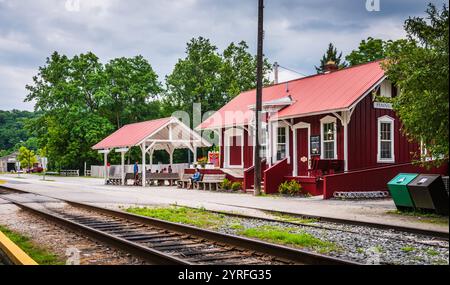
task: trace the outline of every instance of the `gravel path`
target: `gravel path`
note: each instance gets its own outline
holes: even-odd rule
[[[329,255],[366,264],[370,264],[435,265],[449,265],[449,242],[444,240],[414,234],[356,226],[329,223],[317,222],[305,225],[299,225],[283,222],[274,222],[258,219],[254,219],[227,217],[225,223],[218,231],[229,234],[239,234],[240,231],[247,229],[265,226],[280,228],[285,229],[292,233],[307,233],[323,241],[327,241],[333,243],[337,246],[338,250],[325,253]],[[241,229],[236,229],[236,223],[241,225]],[[308,250],[317,251],[313,249],[306,249]]]

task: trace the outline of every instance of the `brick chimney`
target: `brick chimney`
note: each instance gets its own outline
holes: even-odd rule
[[[324,67],[324,73],[327,74],[338,70],[339,68],[335,61],[331,61],[331,60],[327,62]]]

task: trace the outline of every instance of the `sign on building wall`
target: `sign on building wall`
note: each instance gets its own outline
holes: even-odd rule
[[[320,136],[311,136],[310,139],[310,147],[311,155],[320,155]]]
[[[377,109],[384,109],[393,110],[393,106],[392,103],[378,102],[374,102],[374,108]]]

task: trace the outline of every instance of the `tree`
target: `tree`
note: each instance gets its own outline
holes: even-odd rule
[[[338,53],[337,48],[334,47],[333,43],[330,43],[326,52],[323,56],[320,62],[320,66],[319,67],[315,66],[316,70],[318,74],[325,72],[325,66],[329,61],[333,61],[337,65],[339,69],[345,68],[346,67],[346,63],[342,61],[342,52]]]
[[[358,48],[359,49],[354,50],[345,58],[351,67],[352,66],[365,63],[370,62],[377,60],[384,59],[386,56],[386,49],[388,45],[391,41],[386,42],[381,39],[375,39],[370,37],[366,40],[362,40]]]
[[[105,73],[106,81],[104,101],[102,107],[103,112],[108,116],[110,122],[115,122],[118,128],[126,124],[144,119],[148,113],[148,101],[155,98],[161,91],[161,85],[158,81],[158,77],[147,60],[141,56],[137,56],[133,58],[119,58],[111,60],[105,67]]]
[[[32,146],[33,141],[27,141],[30,139],[30,135],[24,127],[26,120],[38,116],[38,114],[32,112],[15,110],[9,111],[0,111],[0,150],[4,150],[8,154],[16,150],[25,142],[34,149]]]
[[[256,88],[256,57],[252,55],[248,52],[248,45],[243,41],[237,44],[232,43],[226,48],[222,54],[218,52],[218,49],[207,39],[200,37],[192,39],[187,45],[185,58],[179,60],[171,74],[166,77],[166,93],[164,99],[166,109],[169,113],[180,110],[189,113],[192,119],[192,108],[194,103],[201,103],[203,112],[218,110],[220,108],[241,92]],[[264,66],[264,74],[267,75],[271,68],[266,58]],[[264,84],[270,84],[267,78]]]
[[[429,4],[426,18],[417,17],[409,18],[405,23],[405,28],[408,38],[394,42],[388,47],[387,52],[388,59],[383,65],[387,75],[400,89],[400,94],[394,100],[394,108],[402,120],[404,133],[416,141],[422,141],[430,154],[437,159],[436,164],[442,163],[444,159],[448,159],[449,153],[449,95],[448,91],[449,85],[449,47],[448,38],[449,28],[448,7],[444,5],[442,10],[438,11],[434,5]]]
[[[47,60],[45,66],[39,68],[39,72],[33,79],[33,84],[27,86],[29,93],[25,101],[36,101],[35,109],[40,112],[40,116],[28,122],[26,126],[38,139],[39,148],[46,147],[53,167],[68,167],[78,169],[83,167],[84,162],[93,163],[99,160],[99,155],[90,148],[99,141],[124,124],[130,123],[151,118],[159,117],[160,108],[157,100],[153,100],[161,89],[157,76],[150,64],[142,57],[112,59],[105,67],[93,53],[77,55],[72,58],[54,52]]]
[[[228,101],[242,92],[256,88],[256,68],[257,66],[256,57],[251,55],[248,51],[249,47],[245,41],[242,41],[236,45],[235,43],[231,43],[224,51],[222,56],[223,62],[220,72],[221,79],[225,93],[229,96]],[[268,75],[271,70],[271,65],[266,58],[264,60],[263,75],[264,85],[268,85],[271,83],[268,78]]]
[[[193,113],[192,109],[194,103],[201,103],[203,111],[216,110],[227,102],[227,96],[221,87],[220,76],[219,72],[222,65],[222,60],[220,56],[217,52],[217,47],[212,44],[209,40],[201,37],[190,41],[187,45],[186,52],[186,58],[179,59],[172,73],[166,77],[166,81],[167,91],[164,99],[170,111],[185,111],[190,114],[191,118]]]
[[[20,147],[18,157],[19,162],[20,160],[21,166],[21,167],[30,169],[36,162],[37,164],[37,159],[35,154],[33,150],[29,150],[29,149],[23,146],[24,147]]]

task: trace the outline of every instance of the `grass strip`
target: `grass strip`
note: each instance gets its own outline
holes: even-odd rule
[[[58,256],[39,246],[34,244],[29,238],[0,225],[0,231],[2,232],[13,242],[34,260],[40,265],[63,265],[64,263],[58,257]]]
[[[295,229],[286,228],[270,226],[260,226],[262,227],[251,228],[245,229],[240,231],[239,233],[244,236],[252,238],[255,238],[279,244],[289,245],[296,247],[312,249],[324,254],[327,253],[338,250],[338,247],[334,243],[322,240],[308,233],[300,231],[300,232]]]
[[[126,209],[127,212],[135,214],[177,223],[187,224],[202,228],[213,229],[217,229],[225,223],[226,216],[222,214],[210,212],[204,209],[195,209],[183,207],[155,208],[148,208],[130,208]]]

